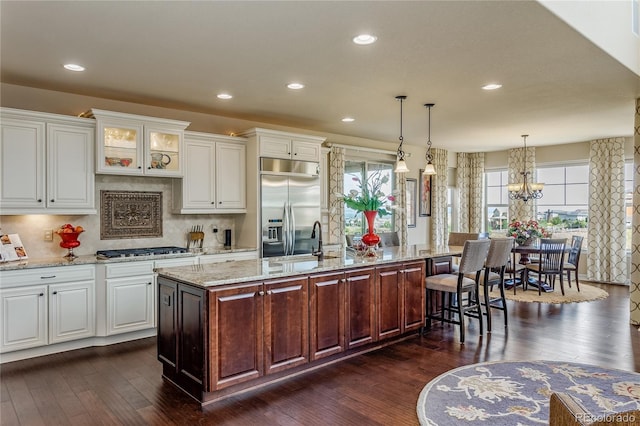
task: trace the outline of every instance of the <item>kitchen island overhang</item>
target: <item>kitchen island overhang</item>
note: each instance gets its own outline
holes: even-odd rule
[[[430,249],[425,246],[387,247],[375,258],[354,258],[343,253],[329,254],[321,261],[307,255],[158,269],[158,359],[163,365],[163,376],[203,404],[221,399],[227,396],[303,373],[343,359],[377,349],[415,335],[424,325],[425,299],[424,280],[427,260],[461,254],[462,247],[449,247]]]

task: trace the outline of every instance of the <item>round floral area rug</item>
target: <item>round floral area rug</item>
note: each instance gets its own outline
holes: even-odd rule
[[[532,425],[549,424],[549,403],[551,394],[555,392],[567,393],[577,398],[592,415],[604,415],[640,408],[640,374],[636,373],[584,364],[548,361],[508,362],[481,363],[456,368],[437,377],[426,385],[420,394],[417,405],[417,414],[421,425],[440,426],[459,424],[508,425]]]

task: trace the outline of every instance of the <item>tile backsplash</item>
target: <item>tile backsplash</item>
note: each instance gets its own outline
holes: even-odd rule
[[[224,244],[224,229],[230,229],[235,237],[235,215],[212,214],[208,215],[185,215],[171,213],[172,197],[172,186],[171,178],[142,177],[132,176],[96,175],[96,206],[99,214],[91,215],[18,215],[0,216],[1,234],[19,234],[29,258],[42,258],[64,256],[68,251],[59,246],[60,238],[54,234],[53,241],[44,241],[45,230],[54,230],[66,223],[82,226],[85,230],[79,237],[81,245],[73,251],[78,255],[86,255],[95,254],[96,250],[162,246],[176,246],[187,247],[187,234],[194,225],[203,225],[205,235],[203,248],[222,248]],[[163,206],[162,237],[114,240],[100,240],[100,190],[137,191],[153,191],[162,192]],[[218,233],[211,232],[215,225],[219,229]]]

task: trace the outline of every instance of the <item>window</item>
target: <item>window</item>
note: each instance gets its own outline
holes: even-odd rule
[[[498,170],[494,171],[489,171],[485,172],[485,188],[486,210],[486,218],[487,220],[486,229],[490,234],[504,236],[505,231],[508,227],[509,218],[508,217],[508,204],[509,200],[507,188],[508,180],[508,174],[507,170]]]
[[[352,190],[360,190],[358,182],[354,181],[354,177],[361,180],[366,172],[368,177],[374,172],[378,170],[389,177],[388,182],[380,189],[383,193],[388,195],[392,193],[394,182],[393,164],[379,163],[368,161],[351,161],[347,160],[345,163],[344,186],[345,194]],[[366,220],[361,213],[345,206],[345,231],[346,235],[363,235],[366,231]],[[376,232],[390,232],[394,230],[394,224],[395,214],[382,217],[376,215],[375,226]]]
[[[584,236],[583,247],[587,244],[588,208],[589,196],[589,167],[587,163],[578,165],[549,167],[538,167],[536,182],[544,183],[543,198],[537,200],[537,220],[546,228],[553,233],[553,238],[567,238],[569,242],[573,235]]]

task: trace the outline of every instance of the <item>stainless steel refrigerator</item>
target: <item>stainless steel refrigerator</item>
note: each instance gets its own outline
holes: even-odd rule
[[[312,228],[315,221],[320,221],[320,188],[319,163],[314,162],[265,158],[261,158],[260,166],[261,192],[262,257],[268,257],[301,254],[308,254],[318,247],[318,238],[311,238]]]

